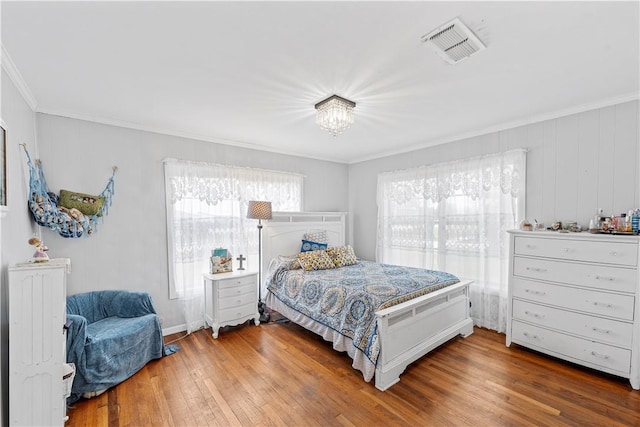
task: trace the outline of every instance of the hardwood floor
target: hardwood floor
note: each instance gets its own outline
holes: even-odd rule
[[[217,340],[213,340],[209,329],[199,331],[177,342],[183,350],[150,363],[133,377],[98,397],[78,402],[68,412],[67,427],[90,426],[251,426],[255,425],[300,426],[329,425],[362,426],[424,425],[485,426],[511,425],[640,426],[640,391],[633,391],[626,379],[607,375],[541,355],[518,346],[505,347],[503,334],[476,328],[474,334],[465,339],[457,338],[412,364],[401,377],[401,381],[385,392],[378,391],[371,383],[365,383],[360,373],[352,368],[348,356],[336,352],[321,338],[292,323],[269,323],[257,327],[252,324],[222,329]],[[167,342],[177,336],[168,336]]]

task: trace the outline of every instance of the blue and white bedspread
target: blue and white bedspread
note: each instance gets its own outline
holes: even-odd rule
[[[378,310],[395,305],[459,282],[457,277],[449,273],[437,271],[383,264],[361,260],[356,264],[334,269],[313,271],[289,270],[284,267],[278,267],[268,280],[268,289],[283,304],[351,339],[355,347],[362,351],[369,360],[375,365],[380,351],[375,314]]]

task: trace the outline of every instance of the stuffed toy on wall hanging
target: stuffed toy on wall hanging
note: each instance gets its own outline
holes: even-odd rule
[[[92,195],[65,190],[61,190],[59,195],[50,192],[47,186],[41,162],[37,160],[33,164],[25,143],[21,145],[25,152],[30,173],[28,205],[35,222],[40,225],[52,229],[64,237],[81,237],[84,233],[87,237],[97,230],[97,224],[99,219],[107,215],[114,193],[114,179],[117,166],[113,167],[112,174],[103,191],[98,195]]]

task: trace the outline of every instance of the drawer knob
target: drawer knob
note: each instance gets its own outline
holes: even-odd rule
[[[617,256],[618,255],[617,251],[612,251],[611,254],[613,256]]]
[[[537,318],[541,318],[541,319],[545,317],[545,315],[537,314],[539,313],[534,313],[529,311],[525,311],[525,315],[526,314],[533,317]]]
[[[604,276],[601,276],[597,275],[594,277],[598,280],[614,281],[615,279],[616,278]]]
[[[592,327],[592,330],[595,332],[607,334],[611,334],[611,330],[602,329],[597,327]]]
[[[547,269],[539,268],[530,267],[526,267],[526,270],[530,271],[539,272],[543,272],[541,273],[547,272]]]
[[[593,305],[596,306],[608,308],[611,308],[612,306],[612,304],[608,303],[604,303],[595,301],[594,303],[593,301]]]
[[[534,339],[539,340],[539,339],[538,335],[532,334],[527,333],[529,332],[524,332],[524,336],[526,336],[526,337]]]
[[[571,250],[568,248],[564,248],[564,252],[567,253]]]
[[[606,360],[608,360],[610,357],[607,355],[600,354],[594,351],[592,351],[591,354],[592,356]]]
[[[526,294],[527,293],[530,293],[535,295],[539,295],[541,296],[546,295],[546,293],[541,291],[531,290],[533,289],[525,289]]]

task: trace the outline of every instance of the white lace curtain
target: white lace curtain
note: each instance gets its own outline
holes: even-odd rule
[[[271,200],[273,211],[302,211],[303,176],[292,173],[168,159],[164,161],[167,219],[170,298],[181,298],[188,333],[202,326],[204,311],[203,282],[202,274],[208,272],[212,249],[220,247],[228,249],[233,256],[234,270],[237,266],[236,257],[241,253],[247,258],[244,266],[257,269],[258,255],[258,241],[257,220],[246,219],[248,200]]]
[[[448,271],[462,278],[474,280],[470,290],[472,304],[471,313],[476,325],[504,332],[506,327],[508,260],[509,241],[506,230],[516,228],[525,215],[526,150],[514,150],[503,153],[406,170],[383,173],[378,176],[377,202],[378,208],[377,260],[381,262]]]

